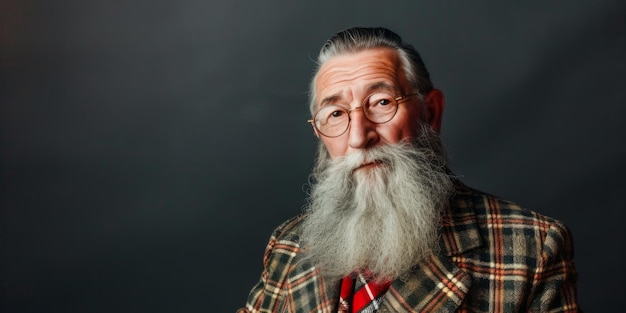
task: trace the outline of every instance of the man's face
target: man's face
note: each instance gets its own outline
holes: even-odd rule
[[[394,93],[395,96],[402,96],[413,92],[409,87],[401,68],[401,64],[394,50],[383,48],[365,50],[357,53],[341,55],[331,58],[323,64],[318,73],[316,80],[316,92],[317,105],[339,104],[347,108],[361,107],[362,100],[373,92],[382,90]],[[366,119],[362,110],[355,110],[350,113],[351,120],[349,129],[339,137],[331,138],[318,134],[326,147],[331,158],[347,155],[357,150],[364,149],[379,145],[396,143],[404,139],[416,137],[420,122],[420,104],[417,97],[408,97],[399,104],[397,112],[393,119],[383,124],[376,124]],[[438,131],[440,116],[438,109],[434,123],[429,119],[433,117],[424,118]],[[444,99],[440,96],[442,110]],[[427,100],[432,97],[427,96]]]

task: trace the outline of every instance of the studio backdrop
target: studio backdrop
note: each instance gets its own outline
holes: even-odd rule
[[[37,1],[0,0],[0,279],[0,312],[232,312],[244,305],[249,291],[260,277],[264,250],[273,228],[303,210],[317,141],[308,122],[307,89],[319,48],[333,33],[350,26],[383,26],[392,29],[420,51],[436,87],[443,90],[446,100],[442,134],[453,171],[467,184],[565,222],[573,232],[579,280],[579,302],[588,312],[616,312],[623,299],[625,274],[621,250],[625,245],[625,102],[626,8],[623,1],[479,1],[451,3],[447,1],[256,1],[144,0],[110,1],[79,0]]]

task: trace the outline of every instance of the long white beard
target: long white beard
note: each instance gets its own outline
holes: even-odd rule
[[[430,131],[422,131],[421,138],[412,143],[402,143],[375,147],[332,160],[320,157],[313,175],[315,183],[312,187],[308,206],[306,210],[309,215],[304,222],[302,238],[307,250],[306,258],[318,266],[325,275],[341,277],[355,271],[367,268],[379,279],[390,279],[398,277],[407,272],[416,262],[438,248],[438,239],[441,213],[448,204],[448,199],[453,190],[452,181],[446,170],[446,160],[438,138]],[[359,165],[378,161],[377,166],[355,170]]]

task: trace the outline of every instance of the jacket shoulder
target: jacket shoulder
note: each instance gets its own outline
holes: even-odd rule
[[[448,235],[455,243],[448,245],[469,248],[482,246],[472,253],[484,254],[479,258],[483,259],[488,255],[497,251],[507,257],[516,260],[526,260],[527,265],[540,266],[544,259],[549,259],[558,255],[566,259],[573,259],[573,241],[570,230],[565,224],[554,218],[523,207],[516,203],[482,191],[462,185],[457,189],[453,202]],[[456,248],[457,252],[469,250]]]
[[[491,302],[495,301],[489,292],[498,292],[508,295],[497,298],[508,311],[518,311],[520,307],[530,311],[546,312],[551,311],[560,311],[564,308],[577,309],[576,293],[577,274],[574,262],[574,251],[571,233],[564,223],[554,218],[523,207],[515,203],[481,191],[466,187],[457,191],[453,213],[456,217],[455,232],[456,238],[468,233],[467,228],[477,229],[475,233],[482,243],[454,256],[457,265],[463,268],[474,277],[473,290],[475,298]],[[505,287],[497,290],[492,289],[493,281],[498,281]],[[471,301],[467,304],[477,307],[482,307],[481,301]]]
[[[246,303],[246,307],[238,312],[251,312],[255,313],[264,312],[275,312],[284,310],[288,277],[294,265],[296,256],[301,252],[299,240],[299,232],[304,215],[299,215],[285,221],[275,228],[271,235],[263,257],[263,270],[260,279],[250,292]]]
[[[300,234],[302,223],[306,215],[304,214],[300,214],[289,219],[283,222],[273,230],[271,237],[277,240],[284,240],[296,242],[299,242]]]
[[[523,225],[538,227],[539,230],[546,231],[554,227],[560,229],[566,230],[566,226],[560,221],[554,218],[522,206],[517,203],[479,190],[464,186],[457,191],[455,202],[455,206],[463,208],[470,208],[471,213],[475,216],[480,226],[490,228],[495,226],[514,227],[525,226]]]

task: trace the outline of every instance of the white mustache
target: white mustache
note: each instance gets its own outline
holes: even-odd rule
[[[373,147],[366,150],[359,150],[345,156],[339,157],[330,162],[330,167],[334,170],[344,170],[351,173],[364,166],[371,164],[384,164],[391,165],[391,161],[388,157],[388,150],[393,148],[390,146],[380,146],[376,147]]]

